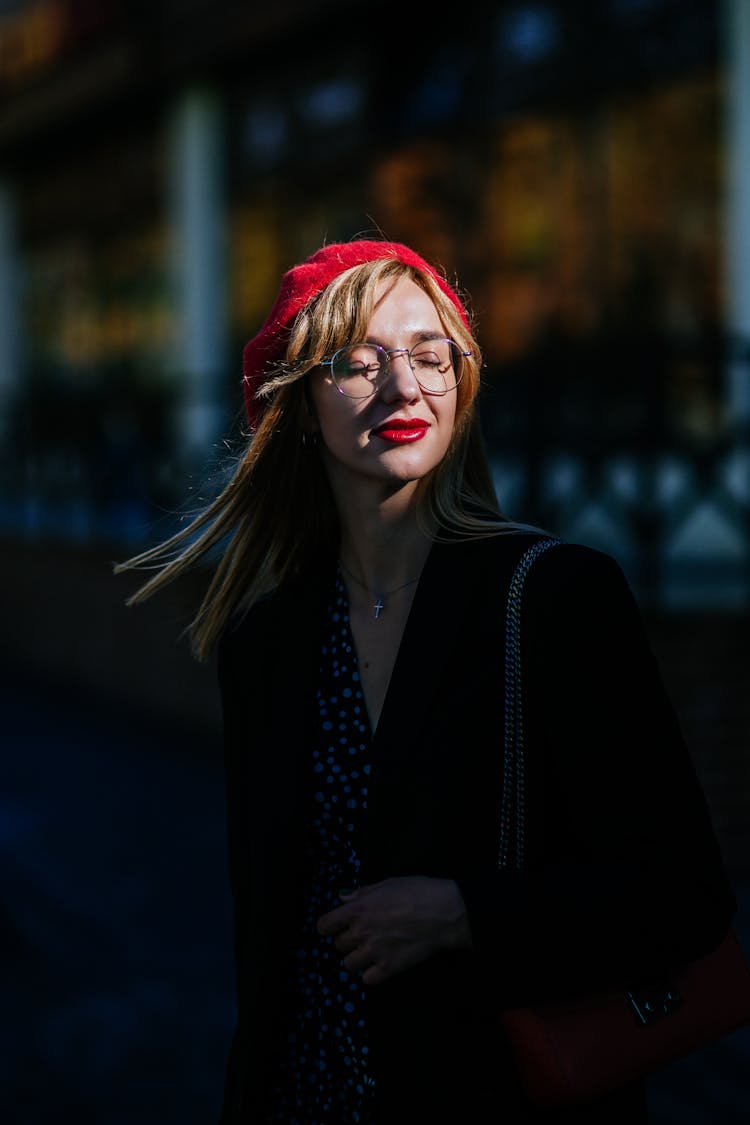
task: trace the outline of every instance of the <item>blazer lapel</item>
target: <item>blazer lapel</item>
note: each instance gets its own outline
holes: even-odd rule
[[[453,544],[434,543],[428,556],[409,614],[376,733],[379,755],[392,754],[399,755],[401,739],[413,737],[403,717],[414,714],[416,705],[422,715],[431,714],[436,697],[447,690],[446,669],[456,666],[449,656],[456,653],[460,635],[467,619],[471,602],[470,590],[457,571],[457,563],[460,573],[460,548]]]
[[[448,840],[454,830],[469,844],[483,824],[492,836],[495,810],[499,810],[504,700],[504,617],[509,579],[514,565],[528,541],[526,536],[508,535],[485,540],[439,542],[433,545],[411,608],[373,743],[373,765],[368,803],[367,853],[369,858],[364,881],[375,880],[402,862],[426,863],[438,855],[441,839]],[[463,810],[464,822],[458,825],[453,814],[454,804]],[[490,855],[493,845],[491,838],[484,849]]]
[[[280,765],[286,776],[292,768],[297,772],[306,765],[306,751],[309,740],[309,724],[319,664],[318,650],[325,600],[334,572],[332,568],[322,565],[286,592],[275,616],[269,656],[275,670],[273,685],[272,711],[279,729],[283,732],[284,760]]]
[[[266,857],[266,866],[257,878],[272,880],[278,887],[289,886],[299,875],[307,812],[306,798],[311,775],[310,738],[317,670],[321,619],[327,590],[325,571],[309,572],[305,580],[294,584],[275,597],[273,608],[264,624],[264,636],[256,639],[262,647],[259,656],[271,670],[265,682],[269,684],[267,698],[257,700],[255,705],[260,709],[254,736],[263,758],[254,771],[254,782],[263,784],[252,803],[256,820],[253,832],[258,852]],[[327,578],[331,580],[333,572],[329,568]]]

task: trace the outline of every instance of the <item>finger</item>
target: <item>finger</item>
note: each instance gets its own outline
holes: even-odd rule
[[[343,930],[348,926],[350,919],[350,911],[345,907],[338,907],[322,915],[317,922],[317,929],[319,934],[323,936],[331,936]]]
[[[350,930],[343,931],[334,938],[334,945],[337,950],[343,954],[348,954],[357,948],[357,942]]]
[[[362,972],[370,967],[373,963],[373,959],[372,955],[362,948],[356,948],[342,959],[342,966],[350,973],[355,973]]]
[[[377,962],[366,967],[362,973],[361,978],[364,985],[376,985],[388,979],[389,977],[394,975],[393,971],[389,971],[385,965],[381,962]]]

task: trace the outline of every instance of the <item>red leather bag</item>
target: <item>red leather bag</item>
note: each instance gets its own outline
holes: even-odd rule
[[[668,982],[652,987],[502,1011],[501,1020],[528,1098],[538,1106],[551,1108],[593,1100],[680,1059],[750,1023],[750,968],[734,929],[730,930],[716,949],[675,973]],[[511,863],[511,844],[508,828],[512,803],[516,801],[515,866],[523,866],[523,733],[521,706],[520,607],[524,580],[535,558],[561,541],[548,538],[537,542],[522,556],[510,585],[506,631],[506,714],[503,803],[499,866]]]
[[[717,949],[675,974],[671,987],[635,995],[626,992],[585,998],[578,1001],[520,1008],[502,1012],[502,1021],[527,1095],[535,1104],[548,1108],[592,1100],[685,1057],[750,1022],[750,970],[735,932],[731,929]]]

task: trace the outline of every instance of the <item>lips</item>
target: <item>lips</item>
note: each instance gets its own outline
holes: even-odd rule
[[[399,444],[417,441],[424,437],[430,427],[430,423],[420,418],[404,419],[390,419],[373,430],[374,435],[386,441]]]

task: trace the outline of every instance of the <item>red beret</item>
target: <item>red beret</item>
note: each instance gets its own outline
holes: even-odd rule
[[[456,307],[469,330],[469,319],[464,305],[445,279],[425,260],[406,246],[398,243],[376,240],[357,240],[322,247],[300,264],[294,266],[285,273],[275,302],[261,330],[245,344],[243,355],[243,386],[246,410],[251,429],[256,427],[264,409],[264,403],[256,399],[255,395],[273,361],[279,358],[285,347],[288,330],[299,311],[338,275],[355,266],[382,258],[392,257],[430,274]]]

